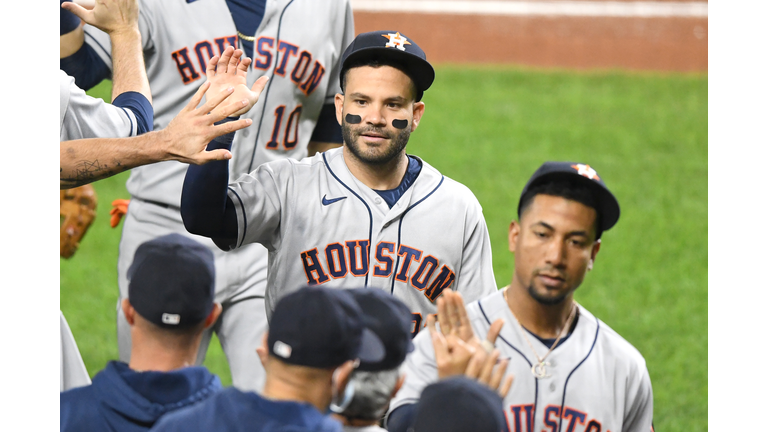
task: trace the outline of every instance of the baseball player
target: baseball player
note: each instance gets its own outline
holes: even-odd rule
[[[60,141],[86,138],[107,137],[124,137],[133,136],[152,130],[153,114],[152,101],[140,47],[140,36],[138,32],[138,0],[114,0],[96,4],[92,10],[86,10],[70,2],[62,3],[61,13],[62,55],[66,52],[64,45],[69,35],[79,29],[80,19],[103,30],[114,47],[111,53],[119,67],[114,72],[112,104],[108,104],[98,98],[92,98],[75,84],[75,79],[62,70],[60,74]]]
[[[502,357],[508,359],[507,374],[514,375],[514,384],[504,398],[504,411],[510,432],[533,431],[652,431],[653,400],[651,383],[644,359],[631,344],[573,300],[573,294],[593,265],[600,246],[601,233],[611,228],[619,219],[619,204],[601,177],[589,165],[566,162],[547,162],[536,171],[524,188],[518,206],[518,221],[512,221],[509,232],[510,250],[515,253],[515,268],[511,283],[499,291],[465,306],[458,295],[446,296],[447,307],[439,313],[440,331],[445,334],[463,334],[466,341],[489,335]],[[424,332],[413,340],[416,347],[404,364],[405,384],[391,404],[387,424],[391,432],[404,431],[408,426],[422,391],[427,385],[438,380],[435,352],[429,332]]]
[[[250,88],[260,76],[268,75],[270,79],[257,105],[244,116],[254,122],[236,135],[230,171],[233,179],[267,161],[289,158],[303,158],[309,153],[341,144],[341,133],[334,114],[333,98],[337,91],[338,61],[344,48],[354,36],[353,16],[348,0],[247,0],[141,0],[139,24],[155,113],[155,128],[163,128],[188,101],[205,75],[205,64],[212,55],[220,55],[228,45],[239,46],[253,62],[249,70],[247,84]],[[226,254],[207,239],[194,237],[207,243],[216,255],[217,299],[225,308],[215,329],[228,360],[234,385],[245,390],[259,390],[263,381],[263,373],[253,347],[258,346],[266,326],[263,297],[266,284],[267,250],[257,243]],[[125,220],[119,249],[118,278],[121,298],[127,295],[126,271],[136,247],[146,240],[171,232],[186,233],[179,212],[181,190],[186,166],[174,161],[132,169],[127,188],[132,197]],[[106,76],[86,76],[112,68],[108,39],[104,33],[86,25],[84,33],[85,44],[74,50],[75,54],[61,61],[65,70],[80,71],[85,75],[75,78],[94,84]],[[130,351],[130,338],[124,318],[118,309],[118,338],[121,359],[127,359]],[[208,333],[202,344],[198,364],[203,361],[210,337]]]
[[[203,166],[190,166],[185,179],[182,200],[182,216],[188,231],[211,237],[222,249],[236,249],[252,243],[262,243],[270,252],[266,302],[268,314],[281,297],[304,284],[338,287],[365,286],[384,290],[406,303],[413,314],[413,334],[425,325],[426,315],[436,313],[435,301],[445,289],[459,290],[470,301],[495,291],[489,239],[481,208],[471,190],[448,178],[420,158],[406,154],[405,147],[423,116],[425,104],[420,99],[434,80],[434,71],[416,42],[393,30],[359,34],[343,53],[340,78],[343,94],[335,95],[336,115],[344,136],[344,146],[298,161],[289,159],[267,163],[228,185],[228,165],[217,161]]]

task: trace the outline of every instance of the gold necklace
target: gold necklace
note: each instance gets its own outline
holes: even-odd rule
[[[532,374],[538,379],[550,377],[552,375],[547,375],[546,367],[551,364],[545,360],[558,344],[562,337],[570,327],[573,319],[578,308],[575,301],[565,325],[558,336],[555,341],[546,354],[542,357],[539,356],[532,344],[525,334],[526,332],[510,308],[510,312],[515,320],[521,334],[534,354],[538,362],[533,365],[531,369]],[[509,303],[507,297],[507,291],[510,286],[504,287],[503,297],[509,308]]]

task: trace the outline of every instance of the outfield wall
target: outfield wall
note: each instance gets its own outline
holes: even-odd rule
[[[559,67],[577,69],[610,69],[706,72],[708,68],[708,3],[699,1],[577,1],[443,0],[351,0],[354,12],[356,33],[383,29],[400,31],[418,42],[433,63],[502,63],[544,67]]]

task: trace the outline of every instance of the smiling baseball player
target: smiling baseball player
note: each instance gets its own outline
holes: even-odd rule
[[[512,221],[509,233],[510,250],[515,253],[515,270],[510,285],[489,296],[464,306],[460,299],[453,299],[453,310],[439,316],[440,330],[447,335],[459,326],[480,338],[490,335],[491,324],[502,318],[503,326],[495,339],[495,347],[508,362],[507,375],[514,375],[514,383],[504,399],[504,409],[510,432],[537,431],[558,432],[651,431],[653,411],[652,387],[644,358],[631,344],[573,300],[573,294],[593,265],[600,247],[600,233],[611,228],[619,218],[618,202],[597,173],[588,165],[565,162],[547,162],[536,171],[523,190],[518,207],[519,221]],[[391,432],[403,432],[410,426],[422,389],[439,378],[431,335],[424,331],[414,339],[415,349],[404,363],[405,383],[391,403],[387,426]]]
[[[344,136],[344,146],[300,161],[286,160],[267,163],[228,185],[228,166],[218,162],[188,169],[182,196],[182,218],[189,231],[211,237],[223,249],[238,248],[254,242],[263,244],[270,252],[266,305],[270,312],[281,297],[305,284],[336,287],[365,286],[385,290],[407,304],[413,314],[413,334],[425,325],[427,315],[436,313],[435,301],[446,288],[459,291],[470,301],[495,291],[490,242],[481,207],[470,189],[448,178],[420,158],[406,154],[405,147],[422,118],[425,106],[420,97],[434,81],[434,70],[417,44],[397,31],[377,31],[358,35],[343,54],[340,79],[343,93],[336,95],[336,114]]]
[[[300,159],[317,150],[341,144],[341,133],[334,114],[333,98],[337,91],[338,63],[344,48],[354,37],[353,15],[348,0],[140,0],[139,24],[154,108],[155,129],[162,129],[185,106],[205,77],[206,62],[215,55],[221,55],[227,46],[239,46],[252,61],[246,84],[250,89],[260,76],[271,77],[257,104],[244,117],[252,120],[252,125],[235,134],[230,173],[233,179],[251,171],[264,162],[288,158]],[[252,244],[229,253],[219,250],[209,239],[193,236],[213,250],[215,256],[217,301],[222,303],[223,313],[214,328],[228,360],[234,385],[243,390],[259,390],[263,382],[263,370],[254,350],[266,328],[264,297],[267,274],[267,251],[262,245]],[[184,228],[179,212],[180,198],[186,165],[175,162],[164,162],[132,170],[126,186],[131,196],[121,238],[118,265],[118,280],[121,299],[127,296],[127,270],[138,244],[174,232],[191,236]],[[73,55],[62,60],[62,66],[86,88],[108,77],[112,64],[108,39],[104,33],[86,25],[83,44]],[[121,359],[125,361],[130,357],[130,333],[122,311],[118,309],[118,339]],[[197,362],[202,363],[212,334],[206,331]]]

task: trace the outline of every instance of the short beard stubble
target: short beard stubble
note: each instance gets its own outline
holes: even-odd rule
[[[395,157],[401,153],[408,143],[410,135],[410,126],[393,134],[385,129],[371,126],[366,127],[362,127],[358,130],[354,131],[342,116],[342,122],[341,126],[344,143],[355,157],[366,164],[375,165],[384,165],[392,161]],[[378,134],[385,135],[390,141],[389,145],[381,154],[371,154],[363,151],[356,140],[366,132],[375,132]]]

